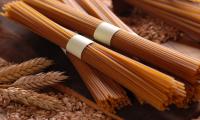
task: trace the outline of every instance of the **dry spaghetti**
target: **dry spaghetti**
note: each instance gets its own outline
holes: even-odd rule
[[[111,78],[120,84],[128,89],[138,97],[145,102],[153,106],[159,110],[165,110],[165,108],[172,104],[179,104],[183,102],[186,96],[184,84],[175,80],[175,79],[171,77],[153,69],[142,64],[136,61],[108,49],[94,42],[92,42],[85,47],[80,59],[98,70]],[[79,44],[86,42],[85,40],[88,39],[83,37],[82,41],[77,41],[74,36],[81,36],[57,24],[46,17],[25,3],[21,1],[16,1],[4,5],[4,12],[2,15],[18,22],[26,26],[36,33],[46,38],[50,41],[54,43],[63,48],[69,45]],[[32,0],[31,3],[44,9],[48,10],[50,6],[40,6],[45,5],[47,1]],[[71,41],[72,37],[75,41]],[[56,13],[60,11],[58,10]],[[74,54],[73,52],[70,53]]]
[[[78,72],[84,82],[98,105],[108,111],[113,113],[114,111],[115,113],[115,109],[119,109],[128,105],[131,105],[131,103],[124,89],[119,85],[111,79],[94,69],[87,65],[77,58],[70,55],[68,55],[68,56]],[[86,13],[79,5],[79,4],[72,0],[65,0],[61,2],[63,2],[67,5],[71,5],[72,6],[78,10],[82,11],[82,12]]]
[[[130,28],[117,17],[105,4],[98,0],[77,0],[77,2],[91,15],[107,22],[117,26],[125,30],[134,34],[136,33],[134,32],[133,32],[131,28]],[[76,0],[72,0],[75,1],[76,1]]]
[[[143,60],[163,69],[179,77],[192,83],[198,82],[200,76],[199,71],[200,61],[196,59],[190,57],[171,49],[157,44],[143,38],[135,34],[126,31],[121,29],[112,31],[115,26],[108,24],[101,26],[106,23],[89,15],[84,14],[69,7],[57,1],[51,0],[52,1],[45,0],[39,1],[41,0],[32,0],[31,2],[28,0],[23,0],[28,4],[32,6],[52,19],[65,26],[89,36],[94,36],[98,27],[98,37],[99,41],[104,43],[108,42],[111,47],[115,48],[124,53],[135,56]],[[104,35],[108,32],[112,32],[108,35]],[[103,31],[104,34],[100,34]]]

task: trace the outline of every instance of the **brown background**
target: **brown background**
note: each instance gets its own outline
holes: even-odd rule
[[[36,57],[40,56],[45,57],[52,59],[56,61],[56,65],[50,68],[52,70],[57,70],[64,71],[70,76],[70,80],[66,81],[65,84],[78,91],[85,96],[92,99],[88,91],[77,73],[72,65],[60,49],[56,46],[44,39],[38,36],[31,32],[26,28],[7,19],[0,16],[0,57],[1,57],[9,61],[18,62],[30,59]],[[170,111],[160,112],[151,107],[147,105],[141,106],[130,92],[129,94],[134,106],[125,108],[119,111],[119,115],[128,120],[147,120],[145,119],[154,120],[189,120],[196,117],[200,115],[200,108],[198,104],[192,104],[189,108],[185,109],[178,109],[173,106],[170,109]],[[169,42],[164,44],[169,47],[170,47],[179,51],[197,58],[200,58],[199,45],[187,40],[183,40],[179,43],[175,42]],[[0,0],[0,6],[4,1]]]

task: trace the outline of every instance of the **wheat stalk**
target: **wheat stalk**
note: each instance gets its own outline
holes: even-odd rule
[[[3,99],[6,99],[11,101],[18,102],[22,103],[26,105],[32,105],[48,110],[64,110],[64,108],[63,103],[59,100],[55,98],[44,94],[40,94],[32,91],[30,90],[26,90],[19,88],[9,87],[11,88],[5,89],[0,89],[0,94],[1,94]]]
[[[2,69],[0,69],[0,83],[8,83],[13,82],[23,76],[30,75],[38,72],[45,68],[53,63],[51,60],[48,60],[44,58],[36,58],[22,63],[21,64],[17,64],[11,65],[7,67],[5,67]]]
[[[60,72],[49,72],[47,73],[40,73],[36,75],[33,75],[25,76],[15,81],[13,84],[9,85],[0,85],[1,88],[15,87],[19,88],[28,89],[37,89],[47,86],[52,85],[61,81],[62,80],[67,79],[68,77],[62,74],[64,73]]]

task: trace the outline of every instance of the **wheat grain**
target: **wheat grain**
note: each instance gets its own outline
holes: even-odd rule
[[[199,20],[199,5],[198,0],[177,0],[171,1],[161,0],[151,1],[147,0],[135,1],[127,0],[125,1],[131,5],[133,5],[143,9],[151,14],[156,16],[162,19],[166,22],[175,26],[187,34],[193,39],[195,40],[199,40],[199,25],[200,27]]]
[[[112,120],[124,120],[118,116],[111,113],[100,107],[92,101],[85,97],[80,94],[72,89],[66,86],[60,84],[56,84],[55,86],[54,84],[54,88],[64,93],[65,94],[70,95],[68,96],[72,96],[80,100],[86,104],[90,107],[96,110],[100,110],[101,111],[106,115],[112,118],[114,119]]]
[[[11,101],[18,102],[22,103],[26,105],[33,105],[44,109],[51,110],[64,110],[64,108],[63,103],[59,100],[55,98],[44,94],[40,94],[32,91],[30,90],[26,90],[19,88],[9,87],[11,88],[5,89],[0,89],[0,93],[4,99],[9,99]]]
[[[36,58],[22,63],[21,64],[17,64],[11,65],[7,67],[5,67],[2,69],[0,69],[0,83],[8,83],[13,82],[23,76],[24,76],[36,73],[40,71],[48,66],[52,64],[52,61],[44,58]]]

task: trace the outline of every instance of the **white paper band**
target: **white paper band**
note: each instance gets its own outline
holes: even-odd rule
[[[99,24],[94,33],[94,39],[95,39],[100,42],[110,46],[111,42],[111,40],[114,34],[119,30],[121,29],[111,24],[105,22],[101,22],[103,23]]]
[[[74,35],[68,42],[66,46],[66,48],[67,52],[68,52],[81,59],[81,56],[83,51],[89,44],[93,43],[93,41],[83,36],[76,34],[78,35]]]

